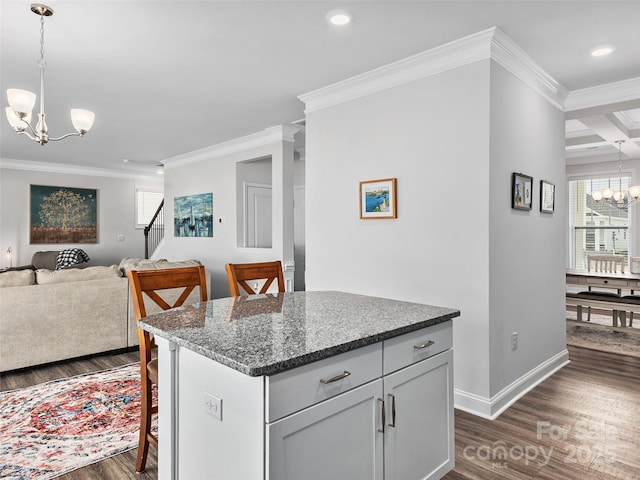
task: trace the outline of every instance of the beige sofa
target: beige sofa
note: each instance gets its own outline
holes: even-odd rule
[[[0,273],[0,372],[93,354],[137,346],[137,327],[132,305],[126,273],[131,269],[172,268],[190,265],[200,265],[199,261],[170,262],[163,260],[146,260],[125,258],[118,266],[101,266],[55,271],[46,269],[13,271]],[[192,301],[198,301],[197,295]]]

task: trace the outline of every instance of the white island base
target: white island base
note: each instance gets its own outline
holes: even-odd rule
[[[250,376],[158,336],[160,366],[159,411],[159,480],[402,480],[439,479],[454,467],[454,432],[452,320],[444,322],[269,376]]]

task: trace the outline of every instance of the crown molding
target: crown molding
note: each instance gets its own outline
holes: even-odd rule
[[[563,110],[565,101],[569,93],[567,89],[554,79],[521,48],[514,41],[498,28],[496,28],[491,42],[491,58],[525,84],[544,97],[553,105],[558,109]]]
[[[627,102],[640,99],[640,77],[593,87],[572,91],[569,94],[565,103],[565,111],[573,111],[597,106]]]
[[[162,163],[168,168],[185,165],[205,160],[209,160],[226,156],[256,148],[258,148],[282,141],[293,143],[295,134],[301,129],[293,125],[280,125],[267,128],[264,131],[258,132],[183,154],[165,159]]]
[[[118,178],[122,179],[150,181],[155,182],[164,181],[162,175],[158,174],[154,175],[138,173],[132,173],[115,170],[92,167],[40,162],[36,162],[11,159],[0,159],[0,168],[28,171],[43,173],[54,173],[70,175],[78,175],[100,177]]]
[[[300,100],[306,104],[305,113],[309,113],[372,94],[486,59],[493,59],[516,77],[542,95],[555,106],[561,109],[567,93],[566,89],[545,72],[538,64],[497,27],[488,29],[350,78],[299,96]]]

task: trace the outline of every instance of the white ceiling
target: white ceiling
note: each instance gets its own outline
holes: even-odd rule
[[[0,122],[0,158],[148,172],[164,159],[303,118],[303,104],[297,99],[299,95],[494,26],[505,32],[555,79],[571,91],[640,77],[640,1],[355,1],[192,1],[50,0],[55,13],[45,20],[46,88],[46,111],[50,135],[57,136],[72,131],[68,110],[75,107],[95,111],[95,125],[85,138],[72,138],[42,146],[15,134],[4,118]],[[1,0],[0,9],[0,86],[5,109],[5,88],[20,88],[39,92],[39,17],[30,11],[30,1]],[[588,111],[590,118],[569,122],[568,155],[573,162],[592,160],[595,149],[602,158],[610,158],[614,133],[611,126],[632,136],[640,121],[640,104],[623,114]],[[356,18],[351,25],[339,28],[326,24],[325,13],[335,8],[348,8]],[[589,50],[600,44],[613,44],[618,48],[608,57],[592,58]]]

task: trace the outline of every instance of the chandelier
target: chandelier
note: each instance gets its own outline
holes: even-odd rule
[[[40,16],[40,57],[38,64],[40,71],[40,110],[35,128],[31,124],[32,111],[36,100],[36,94],[29,91],[17,89],[7,89],[7,96],[9,107],[6,107],[6,115],[10,124],[18,134],[23,134],[42,145],[52,141],[57,141],[72,136],[84,136],[92,127],[94,120],[94,113],[81,109],[71,109],[71,120],[76,132],[66,134],[55,138],[49,137],[47,124],[45,120],[44,99],[44,72],[46,64],[44,57],[44,17],[53,15],[53,10],[46,5],[33,3],[30,10]]]
[[[640,186],[630,186],[628,189],[628,196],[622,189],[622,175],[621,154],[622,144],[626,140],[618,140],[613,143],[618,144],[619,151],[618,160],[619,181],[618,190],[615,190],[610,187],[599,191],[592,192],[592,197],[594,201],[599,202],[604,200],[608,203],[621,209],[631,207],[640,201]],[[627,196],[627,201],[625,204],[625,196]]]

